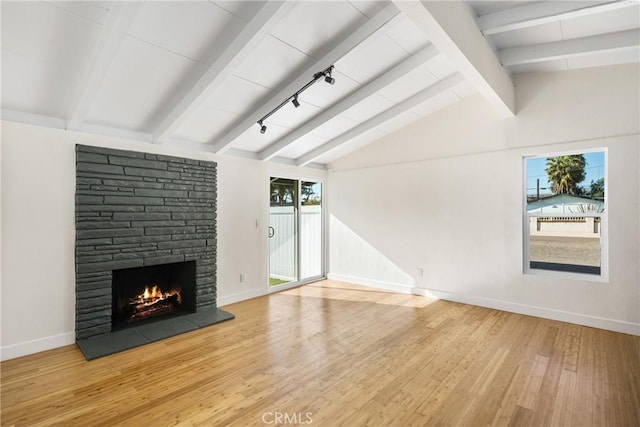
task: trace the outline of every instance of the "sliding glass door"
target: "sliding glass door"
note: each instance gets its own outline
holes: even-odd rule
[[[302,181],[284,178],[272,177],[270,181],[269,260],[270,267],[269,286],[277,286],[295,283],[322,276],[323,272],[323,226],[322,203],[322,184],[317,182]]]

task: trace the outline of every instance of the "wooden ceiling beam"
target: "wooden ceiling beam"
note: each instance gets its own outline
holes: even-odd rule
[[[258,156],[262,160],[269,160],[276,156],[300,138],[314,130],[328,121],[338,116],[356,104],[377,92],[399,78],[411,71],[424,64],[438,55],[438,51],[431,44],[360,88],[334,105],[322,112],[288,134],[279,140],[273,143],[261,151]]]
[[[640,30],[629,30],[620,32],[554,42],[503,49],[498,52],[499,57],[503,65],[510,66],[540,62],[611,52],[640,48]]]
[[[304,166],[314,161],[323,155],[335,149],[361,134],[368,131],[398,115],[405,112],[418,105],[447,91],[464,82],[464,77],[459,73],[455,73],[423,90],[379,114],[353,128],[302,156],[295,160],[298,166]]]
[[[264,3],[258,12],[233,41],[205,72],[201,77],[196,80],[185,94],[170,110],[160,122],[153,132],[153,142],[162,143],[170,138],[173,134],[186,119],[191,114],[230,76],[235,68],[251,54],[262,40],[269,35],[273,28],[293,6],[293,2],[282,2],[270,1]]]
[[[508,73],[501,64],[485,38],[478,30],[474,15],[468,5],[462,1],[432,1],[428,2],[414,1],[394,0],[395,4],[426,36],[437,49],[450,60],[453,65],[480,94],[491,104],[502,117],[509,118],[515,116],[515,93],[514,86]]]
[[[555,1],[534,3],[480,16],[476,20],[480,29],[484,35],[491,35],[540,25],[610,11],[639,4],[632,0],[606,1]]]
[[[232,142],[239,136],[250,128],[256,125],[257,120],[272,110],[307,83],[314,74],[329,67],[373,34],[381,27],[400,12],[393,4],[389,4],[324,55],[282,88],[264,104],[249,113],[227,133],[216,140],[211,141],[214,145],[214,152],[222,153],[229,149]],[[255,132],[259,135],[257,126]]]

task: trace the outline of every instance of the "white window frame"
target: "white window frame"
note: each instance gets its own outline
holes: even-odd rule
[[[559,152],[523,156],[523,179],[522,186],[523,196],[522,201],[523,223],[523,273],[530,275],[540,275],[595,282],[609,282],[608,225],[609,201],[608,176],[608,151],[606,147],[598,147],[600,148],[581,149]],[[527,212],[527,160],[539,158],[546,158],[567,155],[574,155],[585,154],[594,152],[604,152],[604,180],[605,186],[604,211],[600,213],[555,214],[551,216],[572,217],[600,217],[600,275],[594,274],[542,269],[531,269],[530,264],[530,220],[534,217],[550,217],[548,213]]]

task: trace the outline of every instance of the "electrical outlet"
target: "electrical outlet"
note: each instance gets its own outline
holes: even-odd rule
[[[244,282],[245,278],[245,274],[241,273],[240,274],[240,281],[241,283]]]
[[[417,269],[418,271],[418,275],[421,279],[423,276],[423,272],[424,274],[423,268],[418,267]]]

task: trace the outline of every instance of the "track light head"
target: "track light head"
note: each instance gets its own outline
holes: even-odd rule
[[[328,83],[332,85],[335,83],[335,79],[333,78],[332,77],[333,65],[323,72],[323,73],[325,77],[324,79],[326,83]]]
[[[298,96],[296,95],[295,95],[292,100],[292,103],[296,109],[297,108],[300,107],[300,104],[298,100]]]
[[[262,121],[258,121],[257,123],[260,127],[260,133],[263,134],[266,132],[267,128],[263,123]]]

